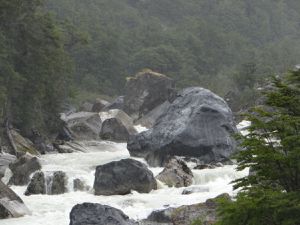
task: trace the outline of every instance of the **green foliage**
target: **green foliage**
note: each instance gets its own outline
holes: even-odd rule
[[[33,1],[5,0],[0,0],[0,82],[0,104],[2,109],[0,116],[1,121],[9,119],[26,134],[33,128],[51,132],[56,128],[58,121],[58,113],[61,112],[61,107],[68,95],[68,84],[71,78],[72,66],[71,60],[64,49],[63,34],[60,27],[55,23],[51,16],[42,9],[42,1],[38,0]]]
[[[251,172],[248,176],[235,181],[235,188],[240,188],[241,190],[237,197],[236,201],[231,202],[227,201],[223,201],[220,211],[221,218],[220,225],[233,225],[237,224],[250,225],[267,224],[290,225],[298,225],[300,220],[300,112],[300,91],[299,86],[300,71],[294,71],[286,75],[284,79],[274,78],[273,85],[270,90],[266,92],[266,104],[262,107],[255,107],[251,113],[247,115],[247,119],[251,121],[249,132],[246,136],[240,136],[241,146],[245,149],[239,153],[236,158],[238,162],[238,170],[242,170],[246,168],[250,168]]]
[[[201,219],[197,219],[190,224],[191,225],[203,225],[202,220]]]
[[[179,88],[197,85],[209,88],[224,97],[229,91],[234,92],[236,105],[247,104],[255,99],[251,96],[255,93],[255,84],[262,81],[270,74],[280,74],[295,65],[300,57],[299,25],[300,15],[300,4],[298,0],[285,0],[281,1],[267,0],[263,1],[259,0],[228,0],[224,1],[214,0],[153,0],[149,1],[133,0],[122,1],[116,0],[91,0],[87,1],[77,0],[49,0],[46,7],[55,13],[60,20],[67,20],[86,35],[87,45],[77,46],[70,51],[75,60],[76,68],[76,83],[80,88],[113,95],[122,93],[126,77],[135,74],[144,68],[149,68],[155,71],[164,73],[176,79]]]

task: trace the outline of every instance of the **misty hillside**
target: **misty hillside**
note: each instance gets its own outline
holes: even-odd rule
[[[76,70],[76,81],[82,89],[113,94],[119,94],[122,90],[126,77],[146,68],[169,75],[178,81],[178,86],[199,85],[210,88],[224,96],[230,89],[239,92],[252,87],[256,80],[261,80],[267,76],[284,72],[297,63],[300,55],[300,42],[299,37],[300,29],[300,2],[296,0],[272,1],[250,0],[228,0],[224,1],[216,0],[129,0],[125,1],[113,0],[91,0],[87,1],[73,0],[49,0],[48,9],[54,12],[61,21],[66,20],[79,33],[87,40],[87,44],[73,47],[70,51],[75,60]]]

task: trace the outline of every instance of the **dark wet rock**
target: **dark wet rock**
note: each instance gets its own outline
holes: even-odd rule
[[[108,111],[112,109],[116,109],[123,110],[124,108],[124,96],[120,96],[118,97],[111,103],[107,105],[103,108],[103,111]]]
[[[36,172],[32,178],[31,181],[28,186],[26,192],[25,190],[25,195],[27,196],[35,194],[46,194],[46,183],[45,176],[43,172]]]
[[[121,210],[109,206],[93,203],[85,203],[81,204],[78,204],[72,208],[71,212],[70,213],[70,225],[92,225],[90,224],[97,225],[131,225],[136,224],[134,221],[130,220],[128,216],[124,214]]]
[[[126,142],[129,138],[130,135],[133,135],[137,133],[137,132],[133,125],[133,120],[124,112],[120,110],[111,110],[106,113],[109,115],[105,116],[109,119],[107,119],[103,122],[100,134],[100,137],[105,140],[119,141],[123,141]]]
[[[28,154],[26,154],[18,159],[18,160],[10,164],[9,167],[13,174],[9,181],[9,184],[16,185],[20,185],[20,186],[28,184],[30,180],[30,175],[36,171],[40,170],[41,169],[41,165],[38,158],[32,156]]]
[[[73,187],[74,191],[86,191],[90,188],[85,184],[85,182],[81,180],[78,178],[77,178],[73,180]]]
[[[129,194],[133,190],[142,193],[148,193],[152,190],[157,188],[157,184],[152,172],[148,169],[146,165],[138,161],[131,159],[123,159],[123,160],[111,162],[107,164],[99,166],[96,169],[94,185],[95,195],[122,195]]]
[[[92,108],[92,112],[101,112],[105,107],[105,106],[109,105],[109,102],[105,100],[101,99],[96,99],[95,103],[94,103]]]
[[[9,163],[10,164],[17,160],[16,156],[9,154],[1,154],[0,152],[0,180],[5,174],[6,169],[9,167]]]
[[[178,158],[173,158],[169,160],[164,169],[156,178],[157,179],[166,184],[170,187],[174,186],[177,187],[186,187],[191,185],[193,181],[193,176],[192,172],[185,163],[184,161]]]
[[[140,157],[144,157],[151,166],[162,166],[170,156],[181,156],[198,158],[205,163],[220,162],[228,160],[232,154],[236,151],[236,143],[232,136],[237,130],[233,118],[232,112],[224,100],[207,89],[196,87],[185,89],[178,93],[177,97],[171,104],[164,114],[159,117],[152,129],[130,137],[127,147],[130,152],[131,156]]]
[[[200,170],[205,169],[214,169],[218,167],[223,167],[224,165],[223,163],[219,162],[215,163],[205,164],[201,164],[197,165],[192,169]],[[229,164],[229,160],[227,165],[230,165],[232,164]]]
[[[55,171],[53,175],[51,184],[51,194],[54,195],[62,194],[66,192],[67,192],[67,174],[66,176],[65,172],[59,171]]]
[[[175,93],[174,89],[175,85],[173,80],[164,75],[154,72],[150,70],[146,70],[139,73],[134,77],[128,78],[126,86],[126,92],[124,100],[124,111],[134,119],[138,119],[166,101]]]
[[[13,191],[6,185],[0,180],[0,219],[6,219],[4,218],[15,217],[13,218],[19,217],[30,214],[29,210],[25,205],[21,198]]]
[[[30,139],[33,143],[35,147],[38,151],[41,154],[45,154],[51,152],[55,151],[54,150],[53,146],[51,144],[47,143],[46,137],[43,136],[40,132],[36,130],[32,130],[32,135],[31,133]]]
[[[47,175],[46,176],[44,172],[39,172],[35,173],[30,182],[25,193],[25,195],[46,194],[51,195],[55,195],[62,194],[67,192],[67,176],[64,172],[60,171],[56,171],[52,173]]]

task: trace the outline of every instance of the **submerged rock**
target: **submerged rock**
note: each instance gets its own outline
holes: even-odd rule
[[[16,185],[25,185],[29,183],[30,179],[30,175],[36,171],[41,169],[41,165],[38,158],[32,156],[28,154],[26,154],[13,163],[10,164],[9,167],[13,174],[9,181],[9,184]]]
[[[164,169],[156,178],[157,179],[171,187],[175,186],[176,187],[186,187],[191,185],[193,181],[193,174],[191,170],[188,167],[183,160],[177,158],[173,158],[169,160]]]
[[[65,172],[59,171],[57,171],[53,173],[52,181],[50,182],[51,186],[51,193],[49,194],[55,195],[62,194],[66,192],[67,192],[67,176]]]
[[[15,217],[13,218],[19,217],[30,214],[29,210],[25,205],[21,198],[13,191],[6,185],[0,180],[0,219],[6,219],[4,218]]]
[[[25,195],[30,196],[28,195],[42,194],[55,195],[62,194],[66,192],[67,192],[67,176],[64,172],[60,171],[56,171],[52,174],[47,176],[43,172],[39,172],[35,173],[30,182],[25,193]]]
[[[130,218],[126,215],[120,210],[109,206],[93,203],[85,203],[81,204],[78,204],[72,208],[71,212],[70,213],[70,225],[92,225],[90,224],[97,225],[131,225],[135,224],[135,222],[129,219]]]
[[[46,183],[45,176],[43,172],[38,172],[36,173],[35,173],[31,180],[31,181],[28,186],[27,189],[24,194],[27,196],[35,194],[46,194]]]
[[[133,190],[137,191],[141,193],[148,193],[152,190],[157,188],[157,184],[152,172],[148,169],[146,165],[138,161],[131,159],[123,159],[123,160],[111,162],[107,164],[99,166],[96,169],[94,185],[95,195],[124,195],[128,194]]]
[[[160,105],[167,100],[174,94],[174,89],[175,85],[173,80],[162,74],[156,73],[150,70],[146,70],[139,73],[134,77],[128,78],[126,86],[126,92],[124,100],[124,108],[125,112],[129,114],[133,119],[138,119],[145,115],[156,107]]]
[[[144,157],[151,166],[162,166],[170,156],[185,156],[198,158],[205,163],[225,161],[236,151],[236,144],[232,134],[237,132],[232,113],[230,109],[224,100],[207,89],[196,87],[185,89],[178,93],[177,98],[171,104],[164,114],[159,117],[152,129],[133,136],[129,139],[127,147],[131,155],[137,157]]]
[[[73,180],[73,190],[76,191],[85,191],[89,189],[89,187],[84,183],[86,182],[84,182],[78,178],[77,178]]]

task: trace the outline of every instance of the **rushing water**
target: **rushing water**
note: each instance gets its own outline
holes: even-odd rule
[[[66,172],[69,178],[68,193],[60,195],[37,195],[25,196],[24,194],[26,187],[19,187],[13,186],[12,188],[23,200],[33,214],[21,218],[1,220],[1,225],[69,225],[69,214],[72,207],[78,203],[89,202],[105,204],[121,209],[126,214],[134,219],[142,219],[147,217],[153,210],[165,208],[169,206],[176,206],[187,205],[201,202],[225,192],[234,195],[230,181],[241,177],[247,175],[247,170],[239,172],[235,171],[235,166],[226,166],[214,169],[193,170],[194,178],[194,182],[191,188],[195,188],[199,192],[188,195],[181,194],[185,188],[169,188],[159,182],[159,189],[146,194],[141,194],[136,192],[123,196],[95,196],[92,189],[85,192],[73,192],[73,179],[79,178],[91,187],[93,186],[95,166],[130,157],[125,143],[101,142],[85,142],[81,144],[86,148],[87,152],[64,154],[54,154],[44,155],[41,157],[42,165],[42,170],[48,173],[59,170]],[[155,176],[164,168],[150,168]],[[141,159],[136,159],[142,161]]]

